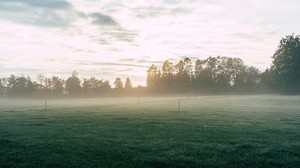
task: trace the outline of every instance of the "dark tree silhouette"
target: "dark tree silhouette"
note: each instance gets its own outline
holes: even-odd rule
[[[75,71],[73,71],[71,77],[69,77],[66,81],[66,90],[69,95],[75,95],[80,93],[81,92],[81,88],[80,81],[78,77],[78,73]]]
[[[52,77],[51,87],[51,91],[53,95],[58,96],[63,94],[64,89],[63,84],[64,86],[64,80],[61,79],[55,76]]]
[[[35,84],[37,88],[37,93],[35,94],[42,95],[46,96],[44,95],[48,94],[47,91],[48,89],[46,87],[46,82],[47,78],[43,75],[42,74],[38,74],[37,77],[37,83]]]
[[[294,35],[289,35],[281,39],[277,49],[274,54],[272,58],[273,58],[273,60],[271,68],[271,74],[273,74],[274,79],[271,80],[277,81],[274,83],[277,83],[281,90],[287,93],[300,93],[300,35],[296,35],[292,34]]]
[[[242,88],[243,89],[248,88],[252,88],[259,87],[261,84],[261,75],[258,69],[254,67],[250,66],[251,67],[243,67],[241,71],[239,72],[235,78],[234,86],[238,88]]]
[[[120,78],[116,78],[114,84],[114,89],[111,88],[109,81],[99,80],[94,77],[84,79],[82,83],[78,77],[78,73],[74,71],[70,77],[65,81],[56,76],[48,78],[40,74],[37,77],[37,82],[32,82],[30,78],[20,77],[13,75],[7,78],[0,78],[0,96],[54,96],[54,97],[66,95],[78,96],[82,95],[87,96],[132,95],[143,93],[144,94],[161,93],[159,94],[180,93],[179,94],[197,91],[214,92],[216,93],[226,91],[254,91],[256,88],[258,92],[262,86],[262,82],[270,86],[277,82],[276,87],[279,83],[288,88],[292,88],[285,80],[290,79],[293,83],[293,89],[298,88],[295,86],[300,86],[299,79],[299,66],[291,64],[295,62],[299,63],[298,47],[299,45],[299,36],[290,36],[282,40],[277,51],[274,55],[274,62],[272,67],[261,74],[257,68],[246,66],[242,60],[238,58],[224,57],[219,56],[215,57],[209,57],[203,60],[197,60],[194,65],[192,61],[188,56],[174,65],[167,59],[163,64],[161,70],[152,64],[147,71],[147,87],[143,87],[133,88],[130,79],[126,77],[125,86]],[[283,68],[288,68],[287,70]],[[292,62],[288,61],[293,60]]]
[[[102,84],[102,81],[95,78],[96,77],[92,77],[88,79],[84,79],[82,84],[82,88],[85,94],[92,95],[98,94]]]
[[[127,90],[131,90],[132,88],[132,84],[130,78],[126,78],[125,84],[124,88]]]
[[[122,78],[116,78],[114,84],[115,87],[114,88],[119,90],[122,89],[123,89],[123,83],[121,79]]]
[[[214,86],[215,82],[215,76],[216,58],[210,57],[204,60],[197,60],[195,64],[195,84],[196,88],[210,88]]]
[[[108,80],[105,81],[101,80],[102,81],[101,90],[103,93],[107,93],[111,91],[111,86]]]
[[[5,96],[5,87],[4,80],[6,79],[2,78],[2,80],[0,77],[0,94],[1,98],[3,96]]]
[[[226,89],[242,88],[258,86],[260,82],[260,73],[257,68],[251,67],[247,67],[240,58],[235,58],[227,57],[223,57],[217,56],[219,57],[210,57],[204,60],[197,60],[195,64],[195,80],[196,88],[202,87],[207,88],[215,88],[219,90],[228,88]]]
[[[158,85],[158,80],[160,77],[159,71],[158,68],[154,65],[153,65],[150,67],[149,68],[147,72],[147,86],[150,88],[157,87]]]
[[[43,86],[46,78],[45,77],[43,74],[38,74],[37,79],[37,80],[39,83],[39,84]]]
[[[14,75],[11,75],[7,80],[8,84],[7,85],[7,95],[12,97],[19,96],[23,97],[26,96],[32,96],[35,92],[37,88],[35,86],[33,82],[32,82],[30,77],[24,78],[26,77],[20,76],[22,77],[18,77]]]
[[[95,96],[99,96],[108,93],[111,89],[111,87],[108,81],[104,81],[103,79],[99,80],[94,77],[92,77],[88,79],[87,78],[83,80],[82,87],[84,94],[89,95]]]
[[[183,89],[188,88],[191,84],[193,76],[192,63],[191,59],[189,58],[185,58],[184,60],[180,60],[175,66],[175,72],[176,70],[175,78],[176,82],[175,82],[177,90],[178,89]]]
[[[175,71],[173,63],[172,63],[168,60],[167,60],[163,63],[162,70],[162,74],[161,76],[162,80],[161,78],[162,86],[166,88],[171,87],[174,81],[174,71]]]

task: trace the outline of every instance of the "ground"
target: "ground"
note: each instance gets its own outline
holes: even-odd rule
[[[137,97],[123,98],[82,99],[47,100],[47,110],[45,110],[45,100],[0,99],[0,167],[300,167],[300,96],[256,95],[238,95],[222,96],[174,97],[154,97],[150,98],[140,97],[140,104]]]

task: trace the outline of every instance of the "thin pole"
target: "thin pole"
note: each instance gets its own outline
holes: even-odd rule
[[[138,96],[138,104],[140,104],[140,96]]]
[[[178,105],[178,110],[180,113],[181,109],[181,103],[179,98]]]

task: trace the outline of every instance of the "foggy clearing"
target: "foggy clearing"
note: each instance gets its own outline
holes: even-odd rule
[[[300,162],[300,131],[300,96],[260,95],[225,95],[221,96],[175,97],[141,97],[138,103],[138,97],[86,99],[48,99],[47,110],[44,109],[44,100],[0,99],[0,156],[0,168],[9,165],[17,165],[23,167],[74,167],[83,166],[92,167],[100,165],[104,167],[160,167],[276,167],[297,167]],[[181,107],[179,112],[178,107],[179,99]]]
[[[300,33],[299,11],[300,1],[294,0],[116,0],[0,0],[0,168],[61,168],[101,167],[108,168],[199,168],[203,167],[234,168],[300,168]]]

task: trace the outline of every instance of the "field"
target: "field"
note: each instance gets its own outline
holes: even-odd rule
[[[47,109],[45,109],[45,100],[0,99],[0,167],[300,167],[300,96],[254,95],[234,96],[167,97],[140,98],[139,103],[137,97],[125,98],[79,99],[55,100],[47,100]]]

